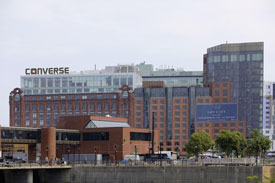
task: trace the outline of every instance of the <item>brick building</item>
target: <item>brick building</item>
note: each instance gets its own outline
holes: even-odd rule
[[[55,126],[58,122],[58,118],[64,116],[81,116],[85,115],[96,116],[105,116],[107,115],[115,117],[126,117],[131,125],[134,106],[133,107],[134,101],[133,94],[130,87],[125,86],[120,88],[121,93],[95,93],[73,94],[63,94],[41,95],[25,95],[21,89],[17,88],[13,90],[10,94],[10,126],[31,127],[48,127]]]
[[[130,128],[127,122],[127,118],[102,117],[88,116],[75,116],[73,117],[61,117],[59,122],[56,127],[35,128],[17,127],[3,127],[0,132],[2,138],[0,142],[2,142],[1,146],[6,150],[3,156],[15,156],[15,146],[19,144],[23,144],[27,145],[27,148],[23,150],[28,160],[35,160],[37,157],[42,159],[54,157],[60,158],[71,154],[75,159],[82,154],[102,154],[103,160],[122,160],[126,154],[147,154],[152,148],[152,144],[151,142],[153,134],[151,130],[143,129]],[[157,129],[154,133],[154,151],[157,151],[159,143],[158,133]]]

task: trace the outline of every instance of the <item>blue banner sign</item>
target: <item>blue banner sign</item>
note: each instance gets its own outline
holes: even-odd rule
[[[238,119],[238,115],[237,104],[197,104],[196,107],[196,121],[199,122],[230,122],[237,121]]]

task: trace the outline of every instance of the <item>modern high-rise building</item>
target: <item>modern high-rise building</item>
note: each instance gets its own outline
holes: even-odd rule
[[[204,55],[204,84],[211,82],[216,82],[229,81],[231,86],[230,93],[231,103],[237,104],[238,108],[238,117],[240,121],[247,121],[247,134],[249,134],[254,128],[258,129],[262,129],[263,95],[263,85],[264,43],[262,42],[253,42],[251,43],[237,43],[231,44],[227,43],[212,47],[207,49],[207,54]]]
[[[275,123],[274,114],[274,105],[275,87],[275,83],[273,82],[264,82],[264,88],[263,107],[263,127],[262,132],[263,130],[263,135],[267,137],[271,140],[272,140],[272,145],[271,150],[274,151],[275,151],[275,131],[274,127]]]

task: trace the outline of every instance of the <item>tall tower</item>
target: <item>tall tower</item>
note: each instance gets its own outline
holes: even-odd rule
[[[209,48],[207,50],[207,54],[204,55],[204,84],[212,82],[216,82],[229,81],[231,85],[231,90],[230,94],[231,99],[231,103],[235,103],[238,104],[238,116],[239,120],[247,122],[247,135],[255,128],[262,129],[263,93],[263,84],[264,44],[263,42],[254,42],[252,43],[245,43],[223,44]]]

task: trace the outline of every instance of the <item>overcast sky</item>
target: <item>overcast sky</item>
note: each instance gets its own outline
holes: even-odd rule
[[[269,0],[161,0],[50,0],[0,0],[0,87],[0,125],[9,126],[9,93],[16,87],[20,87],[20,76],[24,74],[24,69],[28,67],[55,67],[68,66],[71,70],[78,71],[92,69],[96,63],[97,68],[102,68],[106,65],[111,65],[133,63],[137,64],[144,61],[158,67],[162,65],[169,65],[175,67],[182,67],[186,70],[202,70],[202,58],[207,48],[223,43],[264,41],[265,46],[264,59],[265,64],[264,71],[265,80],[275,81],[275,0]]]

